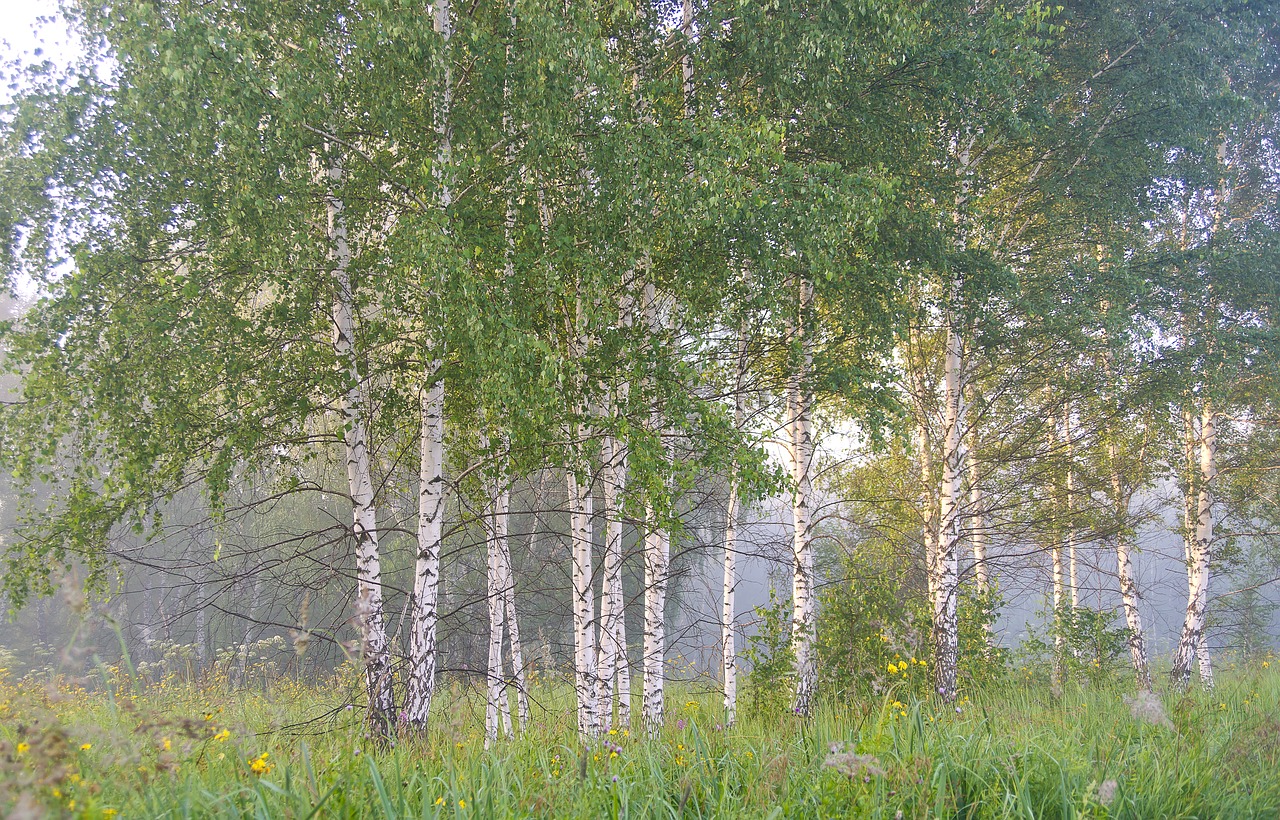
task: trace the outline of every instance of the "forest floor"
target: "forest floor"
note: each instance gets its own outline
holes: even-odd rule
[[[446,817],[958,817],[1276,817],[1280,809],[1280,661],[1260,660],[1221,668],[1216,691],[1162,692],[1159,706],[1133,707],[1121,682],[1069,685],[1055,696],[1042,678],[1013,672],[999,685],[966,694],[958,706],[915,700],[905,692],[824,705],[810,722],[788,715],[744,717],[733,729],[723,729],[717,695],[706,687],[673,686],[668,696],[668,726],[657,740],[618,729],[585,747],[575,737],[568,687],[548,680],[533,686],[533,719],[523,735],[483,748],[483,693],[455,681],[440,688],[429,737],[382,748],[365,739],[358,709],[343,705],[352,688],[350,677],[316,682],[281,680],[254,687],[186,683],[174,677],[142,686],[106,669],[98,683],[0,673],[0,817]]]

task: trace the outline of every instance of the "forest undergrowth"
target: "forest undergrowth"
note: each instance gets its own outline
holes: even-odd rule
[[[1055,694],[1040,674],[1026,669],[946,706],[892,689],[880,697],[824,702],[813,719],[756,713],[725,729],[717,696],[710,686],[671,686],[666,728],[656,740],[619,728],[584,746],[576,736],[569,684],[545,677],[532,685],[533,715],[526,732],[484,748],[484,688],[454,680],[441,685],[429,736],[381,746],[366,738],[359,704],[346,704],[357,685],[351,666],[328,680],[281,679],[233,689],[223,678],[190,683],[175,675],[147,684],[113,666],[86,680],[46,675],[0,675],[0,813],[10,817],[74,816],[79,817],[647,817],[1275,817],[1280,805],[1280,662],[1267,658],[1223,665],[1216,691],[1160,692],[1157,703],[1133,699],[1128,683],[1070,683]]]

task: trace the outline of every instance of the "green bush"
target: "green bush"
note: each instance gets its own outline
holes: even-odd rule
[[[779,599],[775,590],[771,589],[769,605],[754,608],[760,621],[756,632],[748,637],[747,645],[740,657],[750,665],[751,670],[746,676],[742,690],[742,706],[744,714],[749,720],[775,719],[790,711],[795,688],[794,655],[791,644],[791,606],[789,600]]]
[[[901,575],[888,572],[872,575],[856,575],[830,588],[821,596],[816,643],[823,690],[836,696],[882,694],[891,688],[904,689],[921,697],[932,690],[931,612],[926,593],[912,588]],[[958,674],[961,686],[988,683],[1001,677],[1008,669],[1008,650],[993,644],[989,627],[995,620],[1000,602],[998,591],[992,588],[983,594],[963,586],[958,606],[959,630]]]

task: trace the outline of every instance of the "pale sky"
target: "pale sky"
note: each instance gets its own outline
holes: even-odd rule
[[[0,62],[6,65],[15,58],[24,63],[33,62],[35,49],[40,48],[43,52],[40,59],[50,59],[61,64],[74,51],[64,25],[60,21],[39,26],[37,22],[39,17],[57,17],[57,0],[0,0]],[[0,88],[0,101],[8,99],[7,80]]]

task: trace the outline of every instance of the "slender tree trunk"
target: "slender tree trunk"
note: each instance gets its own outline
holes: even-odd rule
[[[1210,575],[1213,533],[1212,490],[1211,483],[1216,474],[1216,420],[1211,402],[1206,398],[1200,420],[1198,478],[1195,497],[1196,504],[1194,534],[1191,542],[1188,565],[1189,591],[1187,608],[1179,643],[1174,656],[1171,678],[1176,686],[1185,687],[1189,679],[1192,656],[1198,656],[1201,681],[1206,688],[1212,689],[1214,685],[1211,661],[1208,654],[1205,636],[1205,627]]]
[[[644,688],[642,722],[647,735],[656,736],[661,730],[664,720],[665,630],[664,620],[670,544],[668,533],[658,522],[655,507],[650,503],[646,508],[647,525],[644,548],[645,568],[645,613],[643,659]]]
[[[939,695],[947,702],[955,698],[957,689],[958,631],[957,607],[958,603],[958,564],[963,466],[962,436],[964,423],[963,378],[963,351],[955,315],[951,311],[947,320],[945,366],[944,409],[944,442],[939,514],[939,539],[932,574],[935,578],[934,597],[932,602],[934,662],[934,686]],[[958,299],[959,283],[957,279],[952,288],[953,305]]]
[[[1129,498],[1124,491],[1118,456],[1118,449],[1113,436],[1109,435],[1108,452],[1110,463],[1110,475],[1116,523],[1117,574],[1128,631],[1128,641],[1138,689],[1149,692],[1153,691],[1139,606],[1140,595],[1134,574],[1131,555],[1132,548],[1127,530]]]
[[[652,737],[660,732],[664,722],[665,640],[665,613],[669,568],[670,536],[658,520],[658,509],[650,499],[646,504],[646,528],[644,540],[645,615],[643,649],[643,671],[644,681],[642,722],[646,734]],[[656,341],[663,335],[665,327],[656,289],[651,281],[644,287],[644,298],[652,338]],[[655,404],[651,414],[651,425],[655,434],[661,439],[666,439],[661,408]],[[663,442],[664,462],[670,462],[670,444]]]
[[[597,659],[595,635],[595,608],[592,563],[592,500],[590,482],[580,482],[576,473],[572,468],[567,471],[568,491],[571,508],[573,619],[575,654],[575,689],[577,696],[579,732],[589,737],[598,733],[600,724],[597,700]]]
[[[1052,674],[1052,679],[1055,684],[1061,684],[1064,678],[1064,657],[1066,650],[1066,639],[1064,617],[1064,603],[1066,599],[1065,576],[1062,543],[1055,525],[1050,528],[1052,572],[1052,621],[1055,647]],[[1059,444],[1056,416],[1051,411],[1048,417],[1049,440],[1049,450],[1051,454],[1056,452]],[[1055,502],[1059,499],[1056,486],[1051,492],[1051,497]],[[1052,399],[1046,387],[1046,401]]]
[[[731,467],[727,503],[724,545],[722,608],[721,618],[723,698],[726,726],[733,726],[736,721],[737,680],[736,675],[735,596],[737,581],[736,560],[738,547],[737,536],[739,517],[740,468],[736,460]],[[747,335],[745,325],[740,331],[737,370],[734,397],[734,429],[741,433],[745,424],[745,397],[743,393],[743,384],[747,363]]]
[[[443,529],[444,485],[444,383],[438,378],[423,393],[421,400],[421,428],[417,548],[410,638],[408,682],[404,711],[407,724],[416,731],[425,731],[435,682],[436,658],[436,635],[441,567],[440,563]]]
[[[620,495],[625,482],[626,468],[626,455],[621,443],[610,434],[603,439],[602,498],[606,523],[603,566],[600,639],[599,692],[598,697],[602,729],[608,731],[613,725],[615,695],[619,694],[618,677],[626,663],[625,620],[622,578],[622,561],[623,524],[620,508]]]
[[[512,730],[503,652],[504,635],[507,630],[506,585],[509,581],[504,570],[503,552],[506,547],[508,523],[507,496],[503,481],[499,480],[492,487],[485,516],[487,540],[487,606],[490,626],[488,650],[488,658],[485,744],[488,749],[497,738],[500,728],[504,737],[511,738]]]
[[[515,579],[510,548],[510,490],[504,485],[496,496],[495,529],[497,533],[499,584],[505,610],[505,621],[509,640],[513,679],[516,691],[519,726],[522,731],[528,726],[529,708],[525,674],[523,651],[520,636],[515,596]]]
[[[811,423],[813,396],[809,382],[812,363],[812,343],[809,326],[813,297],[812,284],[802,276],[798,284],[797,318],[792,328],[792,341],[798,348],[788,383],[788,455],[791,461],[793,533],[792,647],[795,663],[796,689],[793,707],[796,714],[810,716],[813,710],[817,676],[813,645],[816,622],[812,520],[813,503],[811,473],[813,450]]]
[[[938,542],[938,522],[934,505],[934,488],[939,486],[936,482],[934,455],[929,434],[929,421],[932,403],[925,376],[925,363],[917,326],[910,329],[910,382],[913,399],[916,426],[914,435],[921,491],[918,502],[922,520],[921,531],[925,562],[925,571],[928,598],[931,603],[936,598],[936,578],[934,572]]]
[[[443,471],[445,455],[444,436],[445,386],[440,370],[443,361],[437,359],[428,363],[423,376],[425,388],[421,394],[420,436],[419,517],[410,639],[408,681],[404,717],[409,727],[418,732],[425,732],[435,683],[436,647],[443,525],[444,489]],[[442,83],[435,102],[435,127],[439,143],[435,173],[438,185],[438,206],[446,223],[452,200],[451,181],[452,167],[452,112],[453,94],[450,44],[453,26],[450,0],[433,0],[433,25],[445,44],[442,50]]]
[[[1201,481],[1199,477],[1200,441],[1199,422],[1190,403],[1183,408],[1184,437],[1184,460],[1187,478],[1184,496],[1184,520],[1183,525],[1184,562],[1186,567],[1189,589],[1193,582],[1193,562],[1198,516],[1198,490]],[[1203,652],[1205,636],[1202,631],[1192,651],[1197,656]]]
[[[353,533],[356,544],[357,582],[356,615],[361,634],[370,724],[375,735],[382,738],[392,731],[394,710],[389,648],[385,627],[375,500],[364,414],[367,403],[364,384],[354,347],[354,324],[355,302],[349,272],[350,256],[343,202],[333,190],[342,183],[343,171],[334,161],[328,166],[326,203],[328,234],[336,291],[333,307],[333,348],[339,364],[344,367],[347,386],[341,407],[349,494],[353,504]]]
[[[726,526],[724,540],[723,585],[721,624],[722,650],[723,701],[726,727],[732,727],[736,721],[736,705],[737,691],[735,625],[735,594],[737,582],[736,561],[739,508],[739,485],[736,468],[730,482],[726,513]]]
[[[1065,533],[1065,546],[1067,554],[1070,606],[1073,611],[1079,608],[1079,583],[1077,553],[1077,534],[1075,524],[1076,501],[1075,497],[1076,489],[1075,485],[1073,428],[1070,403],[1065,403],[1063,411],[1063,420],[1064,446],[1067,463],[1065,481],[1065,509],[1067,518]]]

